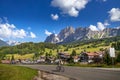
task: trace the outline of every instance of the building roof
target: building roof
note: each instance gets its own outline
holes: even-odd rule
[[[87,52],[88,56],[99,56],[99,53],[95,52]]]

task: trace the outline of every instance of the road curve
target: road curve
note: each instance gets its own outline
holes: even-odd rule
[[[68,77],[73,78],[77,80],[120,80],[120,69],[114,69],[100,68],[86,68],[76,67],[64,66],[65,70],[65,72],[57,72],[56,70],[56,66],[52,65],[21,65],[19,66],[24,66],[29,67],[35,69],[46,71],[61,75]]]

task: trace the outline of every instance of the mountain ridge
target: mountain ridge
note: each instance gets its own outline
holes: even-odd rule
[[[89,28],[83,27],[79,27],[75,29],[74,28],[70,26],[71,27],[67,27],[63,29],[62,29],[56,36],[55,33],[52,34],[46,38],[45,42],[56,43],[67,43],[79,40],[80,41],[85,40],[96,39],[107,38],[111,37],[120,36],[120,28],[105,28],[104,30],[94,31],[93,31]]]

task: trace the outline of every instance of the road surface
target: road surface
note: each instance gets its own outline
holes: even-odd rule
[[[116,69],[110,68],[86,68],[76,67],[64,66],[65,70],[65,72],[60,72],[56,71],[56,66],[54,65],[21,65],[19,66],[24,66],[29,67],[35,69],[46,71],[61,75],[68,77],[73,78],[76,80],[120,80],[120,68]]]

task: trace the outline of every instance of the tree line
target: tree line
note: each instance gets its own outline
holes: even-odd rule
[[[47,43],[42,43],[44,42],[36,43],[31,42],[27,43],[22,43],[19,45],[14,46],[10,46],[0,47],[0,54],[18,54],[22,55],[32,53],[40,52],[45,51],[45,48],[52,49],[53,50],[57,48],[59,46],[57,44]]]

